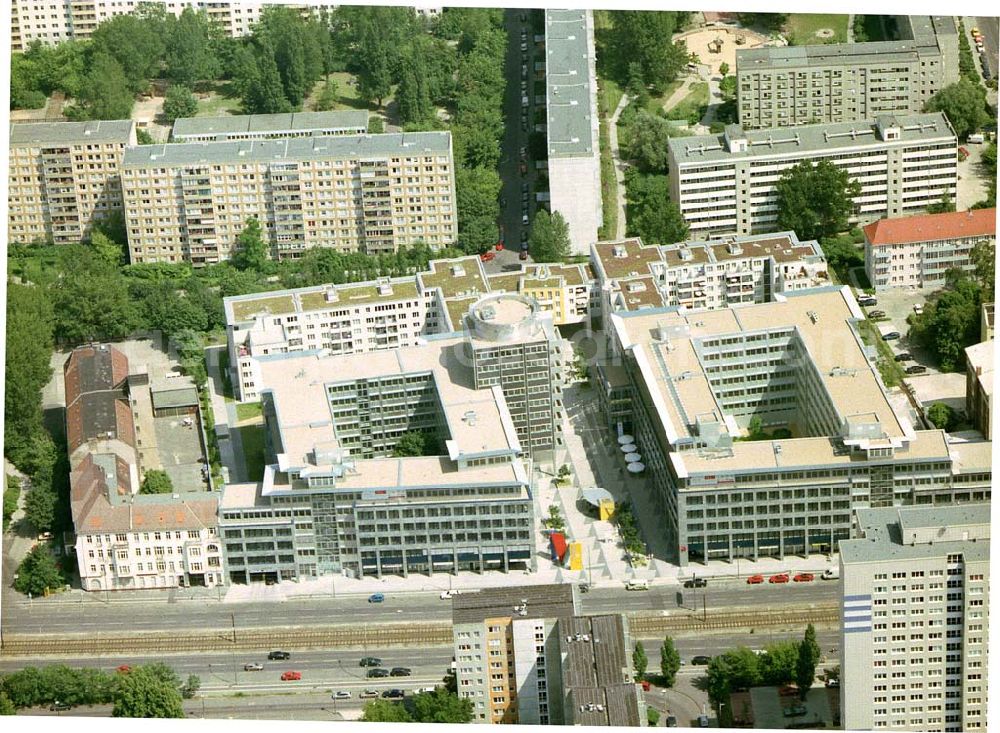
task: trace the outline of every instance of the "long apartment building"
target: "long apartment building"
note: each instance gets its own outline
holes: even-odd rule
[[[423,241],[433,248],[449,246],[458,235],[452,145],[449,131],[394,134],[329,136],[152,145],[129,148],[124,155],[122,177],[131,262],[189,262],[198,267],[227,260],[233,253],[239,235],[251,217],[257,219],[276,258],[296,258],[312,246],[373,254],[394,252],[401,246]]]
[[[596,56],[592,10],[565,10],[545,9],[546,128],[548,152],[548,170],[551,211],[561,213],[568,224],[571,249],[574,253],[585,254],[592,243],[597,241],[597,233],[603,222],[600,172],[599,121],[597,108]]]
[[[571,584],[482,589],[453,597],[452,615],[458,695],[473,702],[473,722],[484,724],[638,726],[646,724],[645,704],[631,668],[631,640],[627,622],[621,614],[582,616],[577,588]]]
[[[947,197],[955,200],[957,187],[957,138],[944,113],[883,116],[867,122],[843,122],[749,131],[737,125],[726,126],[724,133],[669,139],[669,165],[670,197],[678,206],[695,239],[773,231],[777,225],[777,182],[785,171],[804,161],[828,160],[861,184],[861,193],[854,198],[850,222],[865,224],[883,217],[898,217],[919,212]]]
[[[793,231],[773,234],[733,237],[711,242],[695,241],[666,245],[644,245],[639,238],[599,242],[591,246],[591,261],[595,276],[595,288],[600,290],[605,331],[610,332],[610,314],[620,311],[635,311],[642,308],[670,306],[714,309],[741,304],[770,302],[782,294],[829,285],[826,260],[816,241],[800,242]]]
[[[13,243],[51,242],[56,243],[74,243],[88,237],[95,222],[123,210],[120,172],[125,150],[137,143],[134,121],[110,121],[39,123],[19,123],[10,125],[9,142],[10,156],[8,174],[8,239]]]
[[[842,582],[842,638],[840,646],[842,723],[846,730],[959,731],[987,730],[990,505],[983,503],[957,507],[914,507],[858,509],[859,538],[840,542],[840,562]]]
[[[221,117],[205,117],[179,118],[175,120],[171,130],[171,141],[176,142],[200,142],[246,140],[256,140],[313,136],[362,135],[367,133],[368,110],[342,110],[338,111],[245,115],[233,115]]]
[[[934,214],[925,214],[895,219],[882,219],[863,227],[865,239],[865,269],[870,283],[878,291],[900,288],[942,287],[945,283],[945,274],[949,269],[956,268],[971,272],[975,269],[970,255],[977,244],[996,243],[996,208]]]
[[[147,373],[131,369],[126,355],[110,345],[75,348],[64,367],[66,403],[66,430],[70,467],[70,500],[75,538],[74,547],[83,590],[99,591],[217,585],[226,582],[222,546],[216,534],[219,494],[206,490],[197,476],[186,482],[181,471],[171,470],[175,494],[140,494],[141,481],[148,468],[167,469],[161,462],[154,425],[154,399],[150,399]]]
[[[220,523],[231,579],[236,582],[343,574],[355,577],[395,574],[524,569],[536,567],[532,485],[523,454],[539,455],[556,440],[557,406],[550,386],[559,366],[548,350],[531,353],[547,323],[516,296],[484,299],[473,311],[473,332],[432,338],[417,346],[367,354],[335,355],[313,352],[272,356],[260,359],[268,462],[262,482],[226,485],[220,508]],[[402,435],[416,431],[426,435],[429,456],[392,457]],[[517,406],[535,397],[535,383],[544,381],[549,394],[545,405]],[[499,364],[482,351],[486,343],[528,355],[503,354]],[[516,360],[521,371],[517,375],[503,368]]]
[[[663,528],[674,551],[671,559],[683,566],[694,560],[772,557],[833,551],[838,541],[849,538],[855,508],[983,502],[990,497],[991,442],[956,439],[939,430],[917,430],[890,402],[875,365],[876,351],[863,342],[856,325],[864,316],[848,288],[827,287],[786,294],[777,302],[699,311],[677,306],[614,313],[614,353],[622,359],[632,404],[627,431],[634,435],[646,468],[646,479],[663,515]],[[749,441],[748,426],[759,421],[767,439]]]
[[[66,40],[87,40],[100,23],[113,17],[132,13],[143,4],[161,5],[169,13],[178,16],[187,8],[204,12],[230,37],[246,36],[259,19],[264,8],[288,3],[261,2],[257,0],[11,0],[11,49],[15,52],[25,51],[34,40],[50,45]],[[315,9],[334,9],[337,3],[311,2],[292,4],[304,12],[311,12]]]
[[[737,49],[736,56],[737,96],[740,124],[746,129],[764,129],[812,124],[871,120],[881,115],[919,113],[935,93],[959,79],[957,30],[954,18],[949,16],[901,16],[896,19],[901,40],[889,41]]]
[[[362,353],[411,346],[430,335],[462,331],[465,311],[483,295],[501,293],[519,294],[537,301],[541,310],[551,313],[554,326],[586,321],[589,311],[590,275],[584,265],[522,265],[518,271],[487,275],[478,256],[432,261],[428,269],[413,276],[342,285],[328,285],[230,297],[224,300],[232,380],[240,401],[259,401],[258,386],[261,382],[258,358],[270,355],[323,349],[332,354]]]

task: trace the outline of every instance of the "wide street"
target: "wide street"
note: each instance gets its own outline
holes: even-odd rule
[[[142,630],[208,628],[247,628],[434,620],[450,617],[450,604],[435,593],[408,592],[390,593],[382,604],[369,604],[365,595],[299,599],[275,602],[223,603],[211,592],[191,590],[144,592],[142,596],[93,594],[75,591],[70,594],[28,601],[7,587],[3,595],[2,624],[3,633],[46,634],[115,632]],[[820,581],[798,584],[747,586],[745,578],[713,579],[706,589],[686,590],[675,584],[654,586],[648,591],[631,592],[613,588],[596,588],[581,597],[584,613],[675,610],[680,592],[684,608],[716,610],[743,607],[771,607],[788,604],[832,603],[839,596],[839,581]]]
[[[28,658],[0,660],[0,672],[9,672],[29,666],[59,663],[72,667],[92,667],[110,669],[122,664],[133,665],[161,661],[171,666],[182,680],[193,674],[202,680],[198,698],[184,702],[187,717],[320,720],[357,718],[365,701],[358,698],[363,690],[405,689],[408,694],[440,683],[451,662],[452,648],[448,646],[399,650],[372,649],[294,652],[288,661],[266,661],[266,649],[258,653],[136,656],[131,655],[109,658]],[[683,635],[673,638],[683,663],[673,690],[654,687],[644,694],[648,705],[666,714],[675,714],[683,726],[696,718],[708,701],[696,683],[706,668],[690,664],[695,655],[712,656],[741,645],[756,649],[781,640],[799,640],[802,629],[783,629],[755,636],[729,632],[700,636]],[[412,670],[413,676],[367,679],[363,668],[358,665],[361,656],[380,656],[386,668],[405,665]],[[816,634],[824,655],[821,666],[834,665],[840,632],[821,628]],[[640,637],[648,659],[648,674],[655,675],[659,670],[661,637]],[[109,716],[109,705],[75,709],[72,715]],[[301,672],[301,681],[280,682],[280,673],[289,669]],[[244,672],[243,665],[250,662],[259,662],[265,666],[261,672]],[[30,715],[60,715],[45,708],[19,712]],[[337,691],[351,692],[351,698],[334,702],[330,696]]]

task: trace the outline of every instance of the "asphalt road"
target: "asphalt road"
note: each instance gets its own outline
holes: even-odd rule
[[[253,603],[227,604],[208,598],[170,602],[166,599],[137,601],[126,598],[105,600],[103,595],[76,593],[73,600],[60,598],[27,600],[5,588],[3,611],[3,633],[71,633],[194,628],[253,628],[257,627],[327,625],[347,622],[378,623],[438,619],[450,616],[450,603],[439,599],[437,593],[388,593],[383,604],[368,604],[365,595]],[[675,585],[655,586],[649,591],[628,592],[619,588],[596,588],[581,597],[584,613],[677,609],[677,593],[682,593],[683,607],[691,609],[714,609],[760,606],[772,607],[784,603],[828,603],[839,597],[840,581],[817,581],[801,584],[747,586],[744,578],[713,579],[706,589],[688,590]]]
[[[502,141],[501,160],[499,171],[502,182],[501,195],[501,221],[503,239],[506,247],[519,251],[522,229],[527,230],[522,224],[522,184],[527,183],[529,187],[529,217],[534,213],[533,191],[535,176],[533,165],[530,161],[525,162],[526,174],[520,172],[521,161],[519,155],[520,148],[527,148],[534,117],[533,95],[535,48],[531,40],[533,35],[530,20],[530,11],[519,9],[508,9],[505,13],[505,22],[508,33],[508,45],[505,63],[505,77],[507,81],[504,102],[505,133]],[[522,108],[521,103],[522,96],[529,97],[527,130],[522,130],[521,120]],[[522,66],[526,62],[528,89],[526,95],[521,92]],[[520,50],[522,29],[526,29],[528,50],[526,54]],[[523,23],[519,19],[522,12],[529,13],[528,20]]]
[[[984,45],[986,53],[986,61],[993,78],[997,78],[998,70],[998,34],[1000,34],[1000,23],[996,17],[976,17],[976,24],[984,38]],[[975,54],[975,48],[973,45],[973,51]]]

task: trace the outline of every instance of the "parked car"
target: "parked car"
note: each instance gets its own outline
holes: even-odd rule
[[[390,676],[396,677],[405,676],[411,676],[413,671],[409,668],[403,667],[394,667],[390,672]]]
[[[519,171],[522,176],[527,174],[527,167],[526,165],[523,161],[519,166]]]
[[[686,580],[683,585],[686,588],[702,588],[707,586],[707,580],[703,578],[698,578],[697,577]]]
[[[529,222],[529,217],[527,213],[523,213],[525,214],[522,214],[521,222],[522,226],[527,226]]]
[[[481,261],[486,262],[492,261],[495,257],[495,253],[491,251],[488,251],[481,254]]]
[[[747,584],[762,584],[764,581],[764,576],[759,574],[751,576],[747,578]]]
[[[908,366],[905,370],[906,374],[913,375],[926,373],[928,367],[921,365],[915,365]]]
[[[872,310],[868,312],[868,318],[873,320],[886,318],[885,312],[881,310]]]
[[[525,42],[521,42],[520,47],[521,52],[523,53],[527,51],[527,43]]]
[[[367,656],[369,657],[363,657],[359,662],[359,666],[364,667],[380,667],[384,664],[381,658]]]
[[[898,354],[894,356],[894,361],[898,362],[909,361],[913,359],[912,355],[908,352],[903,352]]]
[[[882,334],[882,338],[884,341],[897,340],[900,338],[900,333],[896,331],[889,331]]]
[[[527,250],[522,250],[519,255],[519,260],[523,261],[528,259],[528,254]]]
[[[810,582],[814,580],[815,576],[811,573],[797,573],[793,578],[793,582]]]
[[[389,699],[403,699],[405,696],[405,691],[401,689],[391,689],[385,690],[382,694],[382,698]]]
[[[244,665],[244,671],[248,672],[255,671],[263,671],[263,664],[259,663],[248,663]]]
[[[923,305],[919,303],[915,304],[914,303],[913,309],[914,313],[919,316],[923,314]]]
[[[711,657],[706,655],[697,655],[692,657],[691,664],[693,665],[704,666],[709,664],[711,660]]]
[[[839,688],[839,678],[830,678],[825,681],[825,686],[828,688]]]
[[[589,592],[590,588],[590,584],[585,582],[579,584],[579,589],[581,593],[585,593]]]
[[[366,689],[358,695],[360,699],[366,699],[377,698],[380,694],[375,690]]]
[[[666,727],[678,727],[678,722],[676,717],[672,715],[666,717]]]
[[[53,534],[50,532],[43,532],[37,536],[37,541],[43,542],[44,541],[48,541],[53,538]]]
[[[371,595],[370,595],[368,599],[368,603],[383,603],[385,599],[384,593],[376,593]]]
[[[366,675],[367,678],[384,678],[389,676],[389,671],[383,668],[368,668]]]
[[[826,580],[831,580],[839,578],[839,569],[835,568],[827,568],[821,576],[821,579]]]
[[[709,719],[707,715],[701,714],[698,718],[698,726],[702,728],[706,728],[710,727],[710,723]]]
[[[800,693],[797,687],[792,685],[786,685],[779,688],[778,692],[779,696],[785,697],[796,696]]]
[[[789,575],[785,573],[775,574],[769,578],[769,583],[776,584],[781,584],[789,582]]]
[[[332,695],[332,699],[350,699],[352,696],[351,691],[341,690],[336,692]]]
[[[290,653],[286,651],[271,651],[268,655],[268,660],[286,660],[290,659]]]
[[[131,668],[130,665],[124,665],[124,664],[117,667],[116,670],[117,673],[124,674],[131,672]]]
[[[73,707],[68,703],[55,700],[49,707],[49,711],[62,711],[69,710]]]
[[[442,600],[448,600],[454,597],[457,593],[450,590],[442,591],[439,597]]]
[[[864,307],[874,306],[878,304],[877,298],[870,296],[866,295],[858,297],[858,304]]]
[[[648,692],[651,688],[651,683],[647,680],[641,680],[640,684],[643,690]]]
[[[302,679],[301,672],[295,671],[287,671],[281,674],[281,681],[298,681]]]

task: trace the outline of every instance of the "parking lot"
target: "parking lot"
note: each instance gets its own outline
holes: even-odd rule
[[[875,324],[879,326],[891,324],[892,328],[900,334],[900,338],[887,342],[894,354],[909,353],[913,358],[902,363],[903,367],[919,364],[927,368],[927,374],[939,374],[934,362],[926,351],[910,341],[908,337],[909,325],[907,318],[914,313],[914,305],[924,305],[927,298],[934,290],[929,288],[919,289],[911,288],[885,291],[876,294],[877,305],[862,308],[867,313],[883,311],[886,318],[874,320]]]
[[[980,201],[986,198],[987,192],[986,179],[982,172],[980,165],[984,144],[967,143],[961,146],[968,151],[968,157],[957,165],[958,175],[956,205],[957,210],[962,211],[967,210]]]

